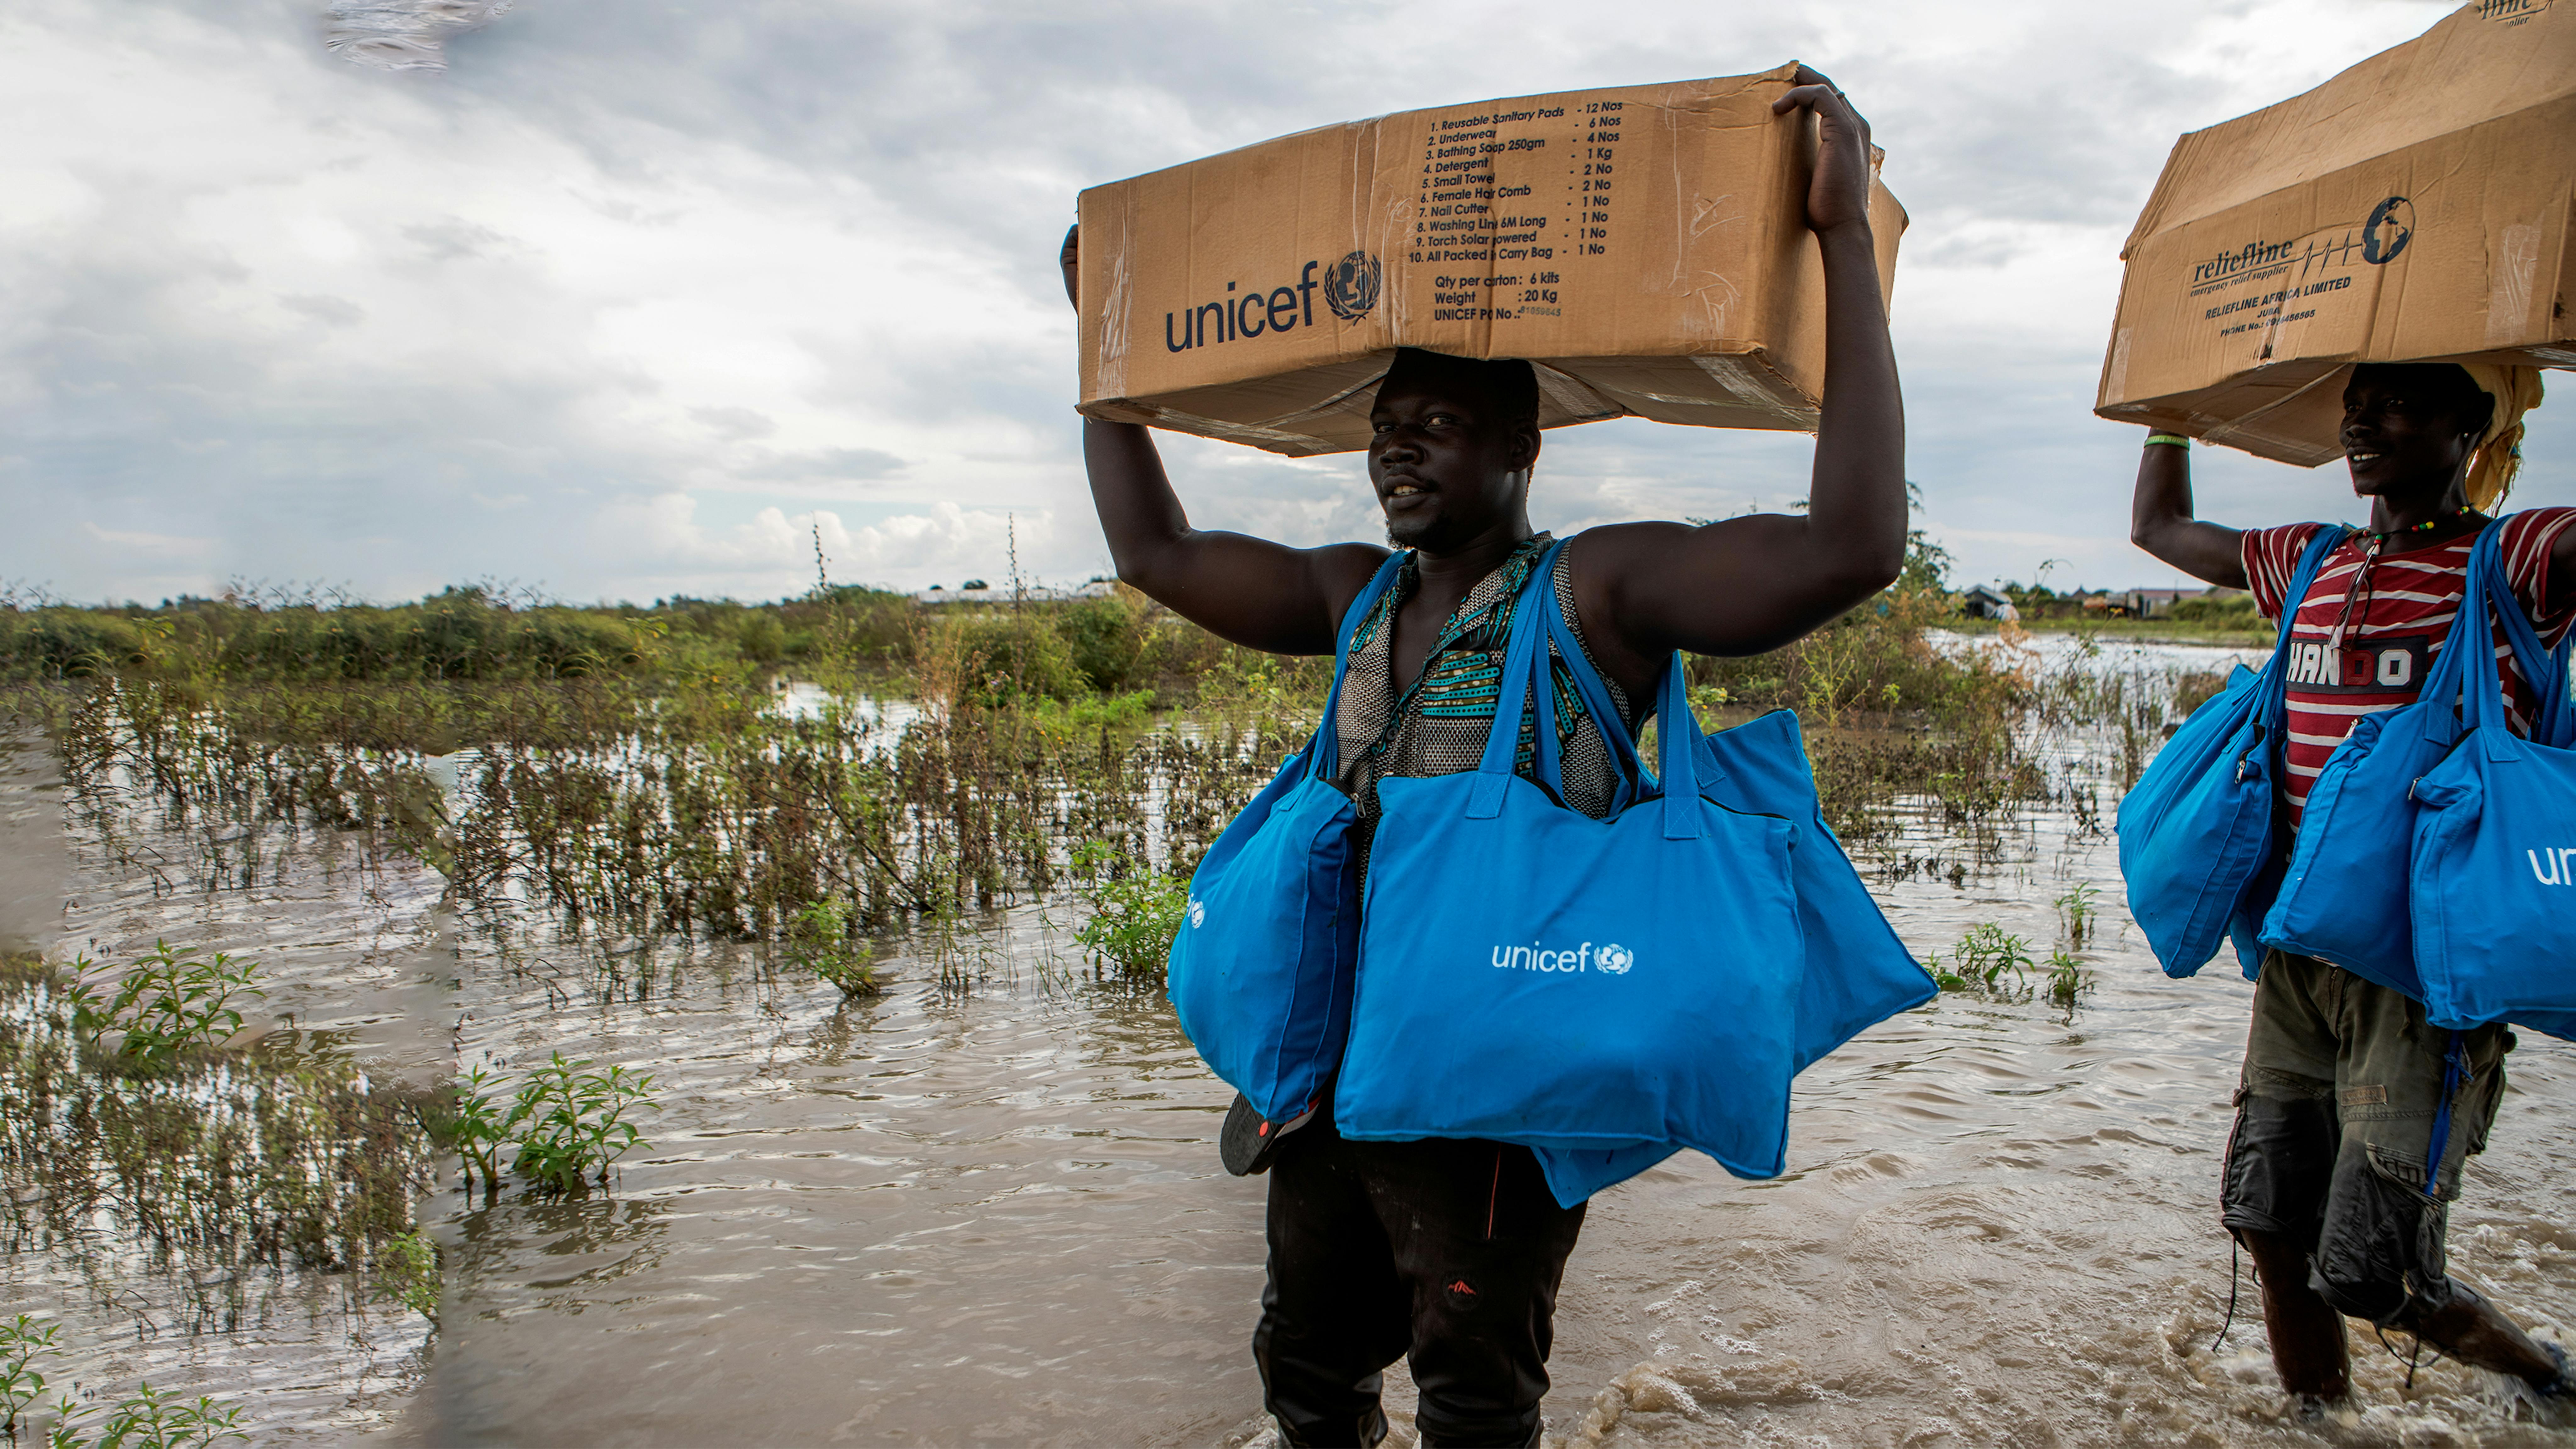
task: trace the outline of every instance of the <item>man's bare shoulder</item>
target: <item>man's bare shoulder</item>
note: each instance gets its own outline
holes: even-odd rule
[[[1393,551],[1387,547],[1357,542],[1344,542],[1307,550],[1314,583],[1326,601],[1336,633],[1343,615]]]

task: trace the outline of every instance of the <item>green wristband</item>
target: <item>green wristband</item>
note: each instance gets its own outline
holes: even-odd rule
[[[2157,432],[2149,434],[2145,440],[2148,445],[2167,445],[2188,448],[2191,440],[2181,435]]]

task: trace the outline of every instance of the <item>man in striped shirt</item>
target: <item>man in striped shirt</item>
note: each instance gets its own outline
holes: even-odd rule
[[[2327,963],[2273,951],[2262,963],[2224,1180],[2222,1220],[2256,1260],[2275,1368],[2309,1418],[2351,1392],[2343,1314],[2404,1330],[2461,1361],[2521,1378],[2546,1395],[2569,1391],[2565,1354],[2532,1339],[2444,1266],[2443,1229],[2464,1156],[2483,1147],[2503,1089],[2503,1056],[2513,1041],[2500,1022],[2461,1035],[2474,1072],[2453,1107],[2468,1130],[2450,1133],[2433,1196],[2424,1192],[2450,1034],[2429,1027],[2421,1003]],[[2319,769],[2361,716],[2411,703],[2462,602],[2471,547],[2512,480],[2524,411],[2541,397],[2534,368],[2408,364],[2358,366],[2345,393],[2342,439],[2356,495],[2371,500],[2371,523],[2335,548],[2302,599],[2284,597],[2318,523],[2242,531],[2195,519],[2183,440],[2152,434],[2136,481],[2132,540],[2157,558],[2213,584],[2249,590],[2267,618],[2292,610],[2281,814],[2295,832]],[[2576,508],[2520,512],[2497,525],[2515,601],[2553,647],[2576,611]],[[2535,715],[2538,696],[2498,640],[2496,655],[2520,729]]]

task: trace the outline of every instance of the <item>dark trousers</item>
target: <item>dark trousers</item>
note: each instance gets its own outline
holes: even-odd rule
[[[1382,1368],[1408,1354],[1420,1397],[1416,1421],[1426,1444],[1437,1446],[1524,1446],[1538,1443],[1556,1294],[1584,1212],[1557,1205],[1528,1149],[1472,1139],[1365,1144],[1340,1138],[1329,1120],[1317,1120],[1282,1142],[1271,1176],[1267,1215],[1268,1275],[1254,1346],[1268,1408],[1292,1446],[1372,1445],[1386,1432],[1379,1399]]]

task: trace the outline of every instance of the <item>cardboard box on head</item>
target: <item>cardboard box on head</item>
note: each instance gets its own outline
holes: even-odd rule
[[[1538,365],[1544,427],[1629,415],[1707,426],[1813,430],[1824,370],[1824,290],[1820,249],[1804,220],[1818,124],[1804,112],[1774,118],[1770,105],[1794,83],[1795,63],[1761,75],[1568,93],[1421,110],[1310,131],[1085,191],[1080,199],[1081,412],[1240,442],[1295,456],[1361,449],[1369,440],[1368,408],[1396,348],[1413,347],[1475,358],[1526,358]],[[1883,288],[1890,289],[1903,211],[1874,179],[1871,211]]]
[[[2474,0],[2414,40],[2367,59],[2302,96],[2179,139],[2123,253],[2127,269],[2097,398],[2096,412],[2311,467],[2340,457],[2341,392],[2354,362],[2445,360],[2576,366],[2576,246],[2576,0]]]

